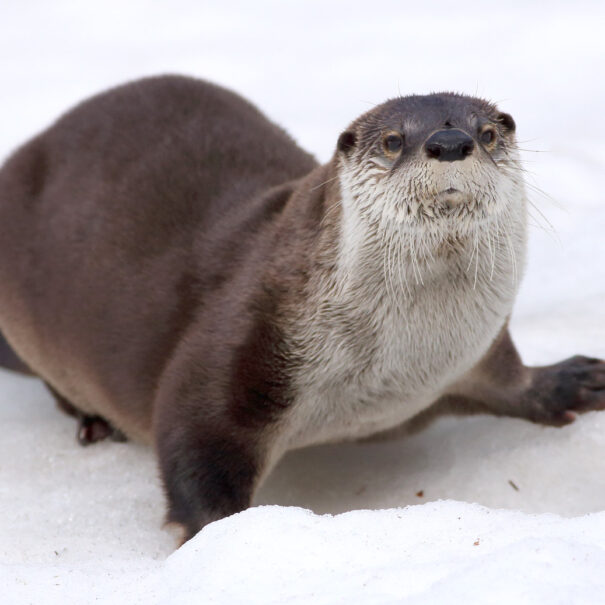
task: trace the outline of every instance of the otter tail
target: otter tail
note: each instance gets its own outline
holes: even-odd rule
[[[10,346],[2,334],[0,332],[0,367],[2,367],[14,371],[26,374],[33,374],[27,366],[17,355]]]

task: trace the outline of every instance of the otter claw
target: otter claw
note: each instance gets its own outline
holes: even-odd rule
[[[77,439],[81,446],[86,446],[108,438],[114,441],[122,442],[127,440],[125,435],[120,431],[112,427],[111,424],[101,417],[97,416],[92,416],[82,415],[79,420],[77,435]]]
[[[578,413],[605,409],[605,361],[581,356],[576,356],[554,365],[535,369],[533,384],[526,396],[532,410],[531,419],[541,423],[560,426],[572,422],[576,417]]]

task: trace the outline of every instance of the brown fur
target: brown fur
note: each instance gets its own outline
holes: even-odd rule
[[[336,156],[322,167],[244,99],[208,83],[176,76],[146,79],[113,90],[85,102],[17,151],[0,171],[0,329],[27,364],[50,385],[63,407],[86,418],[100,418],[129,436],[155,443],[169,504],[169,519],[184,526],[189,537],[210,521],[245,508],[271,457],[271,448],[285,414],[297,399],[291,373],[301,362],[283,334],[292,310],[305,304],[306,289],[312,274],[333,271],[339,234],[338,154],[367,143],[382,121],[379,112],[357,121],[341,139]],[[523,366],[505,329],[484,360],[447,397],[476,402],[485,410],[522,416],[541,422],[565,421],[569,406],[582,409],[576,394],[586,376],[603,382],[602,367],[587,361],[566,369],[535,372]],[[477,105],[512,130],[513,120],[476,100]],[[388,120],[397,126],[399,101],[388,104]],[[563,394],[561,380],[573,374],[580,382]],[[9,348],[0,348],[0,362],[16,365]],[[547,402],[556,412],[537,413],[535,402]],[[585,409],[603,406],[603,395],[597,394]],[[456,107],[463,111],[466,97],[455,97]],[[439,118],[439,98],[431,111]],[[553,404],[555,390],[565,396]]]

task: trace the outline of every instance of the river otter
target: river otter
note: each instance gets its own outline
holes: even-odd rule
[[[155,446],[169,506],[168,519],[181,525],[189,538],[207,523],[247,507],[258,483],[286,450],[314,443],[365,436],[397,426],[432,406],[446,402],[555,425],[571,422],[575,412],[605,408],[605,362],[578,356],[547,368],[524,367],[506,330],[525,257],[527,209],[512,117],[481,99],[449,93],[394,98],[366,112],[344,131],[328,164],[320,165],[246,100],[218,86],[185,77],[158,77],[131,83],[86,101],[18,150],[0,170],[0,328],[25,363],[50,386],[62,405]]]

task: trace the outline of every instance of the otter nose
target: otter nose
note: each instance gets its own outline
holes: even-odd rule
[[[474,146],[473,138],[461,130],[457,129],[445,129],[436,132],[429,137],[425,143],[424,147],[428,157],[437,159],[440,161],[450,161],[463,160],[473,152]]]

